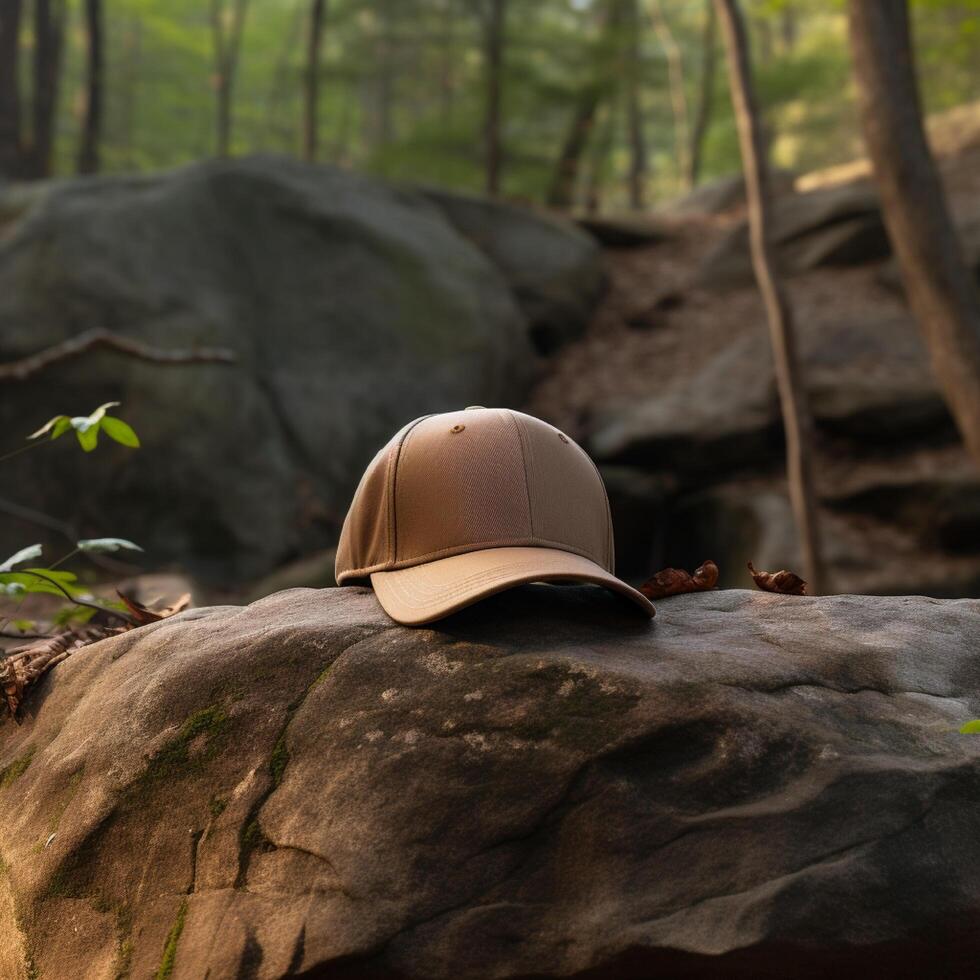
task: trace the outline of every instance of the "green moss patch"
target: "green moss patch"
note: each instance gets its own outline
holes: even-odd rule
[[[169,980],[173,971],[179,940],[185,924],[188,906],[187,899],[183,899],[179,908],[173,925],[166,941],[162,959],[159,967],[155,975],[155,980]]]
[[[200,769],[203,763],[213,758],[217,751],[219,737],[227,727],[228,715],[220,705],[211,705],[189,716],[178,733],[159,750],[150,761],[145,772],[131,789],[135,792],[140,785],[179,778]],[[203,738],[204,746],[202,751],[191,754],[190,749],[191,743]]]
[[[0,771],[0,790],[4,789],[18,779],[27,769],[30,765],[35,751],[32,747],[26,752]]]
[[[273,749],[270,759],[270,771],[272,782],[274,788],[278,787],[281,783],[286,767],[289,761],[289,755],[285,729],[278,739]]]

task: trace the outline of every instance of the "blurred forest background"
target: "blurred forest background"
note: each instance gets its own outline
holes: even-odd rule
[[[598,463],[611,497],[619,574],[638,583],[660,568],[718,561],[723,586],[752,585],[746,566],[799,569],[829,592],[980,594],[980,0],[914,0],[906,5],[806,0],[96,0],[0,0],[0,430],[9,435],[0,503],[0,543],[8,552],[43,540],[47,559],[78,540],[121,534],[146,550],[70,560],[84,587],[139,572],[186,572],[200,598],[250,598],[290,585],[333,585],[333,549],[358,478],[378,447],[411,418],[468,404],[507,405],[545,418],[579,441]],[[106,443],[84,454],[66,438],[35,454],[19,442],[57,412],[83,416],[109,400],[141,436],[141,450]],[[754,155],[733,111],[732,24],[744,24],[746,76],[757,106]],[[763,210],[775,288],[760,293],[754,227]],[[780,308],[797,352],[791,364],[779,352]],[[771,174],[767,194],[745,193],[761,168]]]
[[[68,175],[79,171],[127,172],[166,168],[213,155],[277,152],[304,155],[389,178],[427,181],[462,190],[497,190],[508,198],[623,210],[676,196],[697,182],[739,170],[738,146],[713,4],[699,0],[176,0],[4,0],[5,18],[21,17],[16,49],[0,55],[8,72],[17,67],[22,157],[5,168],[25,176]],[[753,46],[755,80],[775,166],[799,173],[861,156],[842,5],[812,0],[749,0],[744,4]],[[910,5],[925,110],[936,112],[980,97],[980,3],[973,0],[916,0]],[[310,24],[315,16],[321,26],[311,81]],[[13,87],[6,85],[2,125],[11,126]],[[310,85],[317,87],[313,122],[307,114]],[[569,185],[567,157],[576,165]]]

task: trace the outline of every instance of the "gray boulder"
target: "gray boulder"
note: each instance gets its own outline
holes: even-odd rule
[[[540,352],[549,353],[583,333],[604,285],[601,252],[597,240],[580,230],[571,222],[553,213],[433,188],[419,188],[427,197],[442,210],[449,222],[469,241],[486,254],[510,286],[519,305],[527,319],[532,339]]]
[[[396,627],[366,589],[292,590],[244,608],[204,608],[88,647],[53,670],[29,701],[23,725],[0,725],[0,975],[9,980],[43,977],[313,977],[449,980],[569,977],[684,977],[975,976],[980,912],[980,737],[957,734],[962,723],[980,714],[980,602],[848,596],[814,599],[725,590],[660,601],[655,621],[641,621],[621,601],[597,589],[531,586],[495,597],[428,630]]]
[[[772,237],[782,272],[792,274],[823,266],[857,265],[883,258],[890,254],[890,247],[880,212],[877,194],[865,184],[849,184],[779,197],[774,203]],[[753,277],[747,223],[743,221],[722,238],[705,259],[698,274],[699,282],[706,287],[727,288],[750,283]]]
[[[743,175],[738,173],[717,178],[700,184],[686,195],[667,204],[664,209],[668,213],[685,216],[708,215],[720,214],[745,204],[745,185]],[[789,171],[777,169],[772,174],[772,185],[775,193],[783,194],[792,192],[796,174]]]
[[[115,533],[141,541],[156,564],[177,559],[207,581],[257,577],[284,559],[333,544],[355,484],[374,451],[414,416],[474,403],[519,403],[536,368],[531,333],[547,327],[558,340],[585,322],[601,273],[594,244],[577,229],[493,204],[433,204],[430,196],[328,167],[312,167],[284,159],[256,158],[199,164],[161,175],[60,181],[11,197],[0,253],[0,360],[22,357],[97,326],[161,347],[222,346],[236,352],[238,364],[163,367],[105,353],[87,355],[25,383],[7,386],[0,413],[4,430],[14,441],[57,412],[81,414],[112,398],[143,437],[143,452],[101,449],[90,457],[62,450],[13,461],[5,476],[31,506],[73,524],[81,537]],[[35,536],[36,530],[5,517],[0,533],[9,548]],[[524,242],[523,262],[508,266],[507,256]],[[495,230],[489,241],[472,231],[483,221]],[[460,231],[466,209],[479,211]]]
[[[710,355],[690,374],[678,373],[669,386],[645,399],[608,407],[599,414],[587,444],[596,458],[674,472],[689,483],[712,474],[736,472],[782,456],[779,408],[769,340],[761,323]],[[933,380],[919,331],[909,315],[895,313],[863,321],[800,321],[798,328],[800,353],[814,417],[822,429],[868,447],[893,445],[926,435],[945,440],[953,437],[949,415]]]

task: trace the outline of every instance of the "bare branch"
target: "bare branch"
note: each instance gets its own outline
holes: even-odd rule
[[[104,329],[93,329],[29,356],[18,360],[0,364],[0,381],[23,381],[57,363],[74,358],[93,349],[102,348],[113,350],[139,360],[162,364],[174,365],[194,363],[234,363],[237,359],[236,354],[228,348],[213,348],[161,349],[116,334]]]
[[[133,617],[120,611],[111,609],[96,603],[89,602],[72,595],[58,580],[39,571],[31,569],[19,570],[18,574],[28,574],[47,582],[59,590],[71,604],[95,610],[118,619],[132,626],[139,625]]]

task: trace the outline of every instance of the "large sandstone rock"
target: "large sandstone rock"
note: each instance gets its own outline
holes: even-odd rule
[[[599,414],[587,445],[598,459],[643,464],[651,468],[669,470],[689,481],[701,480],[706,474],[730,473],[778,458],[783,451],[777,391],[769,340],[762,323],[708,356],[693,374],[678,374],[668,386],[644,399],[609,407]],[[803,371],[815,420],[827,433],[847,438],[867,448],[894,445],[925,436],[940,440],[952,436],[949,416],[931,373],[927,353],[915,323],[908,314],[892,314],[865,320],[801,320],[797,327]]]
[[[90,647],[56,668],[30,700],[24,724],[0,726],[0,973],[6,980],[170,976],[174,979],[292,976],[362,978],[672,977],[975,976],[980,941],[980,738],[956,733],[980,709],[980,602],[846,596],[813,600],[737,590],[662,600],[654,622],[641,621],[619,600],[596,589],[532,586],[496,597],[429,630],[394,627],[366,589],[289,590],[246,608],[199,609]]]
[[[527,320],[529,332],[536,347],[541,353],[550,353],[584,332],[593,308],[603,289],[604,279],[600,249],[595,239],[555,213],[430,187],[419,189],[442,210],[451,224],[493,262],[510,286]]]
[[[12,462],[4,477],[25,490],[22,502],[75,524],[81,536],[115,533],[141,541],[156,564],[177,559],[206,579],[224,581],[261,575],[283,559],[332,544],[357,480],[375,450],[411,417],[475,403],[518,402],[536,367],[531,335],[545,331],[554,345],[584,324],[602,276],[596,244],[572,225],[484,202],[432,196],[338,170],[274,158],[203,163],[160,175],[73,180],[5,191],[0,209],[0,360],[24,356],[96,326],[163,347],[224,346],[238,354],[237,366],[195,365],[168,368],[98,352],[46,373],[30,384],[6,385],[0,418],[11,441],[57,412],[80,414],[114,398],[143,437],[144,452],[47,453]],[[8,549],[36,532],[5,517],[0,534]],[[524,255],[518,267],[507,263],[511,253]]]
[[[774,203],[772,237],[778,262],[784,272],[792,274],[824,266],[858,265],[888,256],[890,247],[880,212],[880,206],[876,193],[865,184],[848,184],[840,186],[779,197]],[[700,283],[710,288],[726,288],[751,283],[753,279],[747,224],[744,220],[722,238],[705,259],[698,275]]]
[[[743,175],[738,173],[717,178],[701,184],[682,197],[667,204],[664,209],[667,213],[684,216],[709,215],[721,214],[745,204],[745,184]],[[777,194],[792,193],[795,177],[792,172],[776,168],[771,175],[772,190]]]

